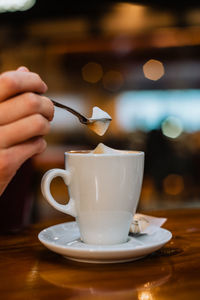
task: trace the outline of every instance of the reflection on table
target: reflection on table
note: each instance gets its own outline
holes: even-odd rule
[[[31,226],[18,234],[2,235],[0,245],[0,271],[1,281],[0,285],[1,299],[47,299],[51,298],[66,299],[136,299],[140,300],[169,299],[198,299],[200,295],[199,289],[200,281],[199,273],[200,263],[200,256],[199,252],[200,240],[200,228],[199,209],[179,209],[153,212],[152,215],[160,217],[167,217],[167,221],[164,227],[172,232],[173,236],[172,240],[161,249],[140,260],[126,263],[116,264],[88,264],[69,261],[61,256],[45,248],[38,240],[37,236],[39,232],[48,226],[72,220],[71,218],[67,217]]]

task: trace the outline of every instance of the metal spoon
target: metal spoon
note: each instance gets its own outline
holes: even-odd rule
[[[113,119],[109,118],[101,118],[97,119],[91,118],[87,118],[75,110],[67,106],[57,102],[51,99],[51,100],[54,104],[56,106],[60,108],[64,109],[68,111],[77,117],[82,124],[87,125],[91,125],[92,123],[99,122],[109,122]]]

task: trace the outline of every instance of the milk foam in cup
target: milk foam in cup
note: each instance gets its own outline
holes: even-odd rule
[[[97,147],[92,151],[91,152],[91,153],[96,154],[109,154],[120,153],[120,150],[118,150],[111,148],[107,146],[102,143],[99,143]]]
[[[110,245],[127,242],[131,222],[136,210],[139,199],[142,184],[144,163],[144,153],[139,151],[132,151],[116,150],[108,147],[103,144],[99,144],[93,151],[71,151],[65,153],[65,169],[53,169],[44,174],[41,185],[43,194],[47,201],[56,209],[70,215],[75,217],[80,230],[81,240],[87,244]],[[50,187],[51,181],[58,176],[62,177],[69,190],[69,201],[66,205],[60,204],[51,196]]]

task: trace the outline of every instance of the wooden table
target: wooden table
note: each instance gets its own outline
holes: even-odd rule
[[[22,232],[14,235],[2,235],[0,241],[0,299],[32,300],[37,299],[112,299],[165,300],[169,299],[194,300],[200,299],[200,209],[186,209],[182,210],[174,210],[155,212],[150,214],[156,216],[167,217],[168,221],[163,226],[174,234],[171,241],[158,251],[140,260],[126,263],[103,265],[81,263],[70,261],[52,252],[44,247],[38,240],[37,236],[40,231],[48,226],[57,223],[63,222],[63,219],[55,222],[34,225]]]

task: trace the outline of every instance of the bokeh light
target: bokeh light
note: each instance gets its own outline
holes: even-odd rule
[[[159,79],[164,75],[165,71],[163,64],[163,63],[157,60],[152,59],[148,61],[143,65],[143,68],[144,76],[148,79],[155,81],[159,80]]]
[[[29,9],[34,6],[34,5],[36,2],[36,0],[0,0],[0,13],[7,12],[24,11]]]
[[[184,181],[182,176],[175,174],[170,174],[166,176],[163,181],[163,188],[165,193],[171,195],[179,195],[184,189]]]
[[[83,66],[82,71],[82,76],[85,81],[92,83],[96,83],[101,79],[103,75],[103,71],[102,66],[98,63],[94,62],[90,62]]]
[[[107,72],[106,72],[104,76],[103,77],[103,84],[104,88],[108,90],[109,91],[113,92],[117,91],[122,87],[124,80],[122,74],[118,71],[111,70]]]
[[[174,116],[170,116],[164,120],[161,125],[162,133],[166,136],[172,138],[177,138],[183,131],[183,127],[182,123],[179,118],[173,117]]]
[[[153,297],[150,291],[146,290],[144,291],[139,291],[138,294],[138,300],[153,300]]]

